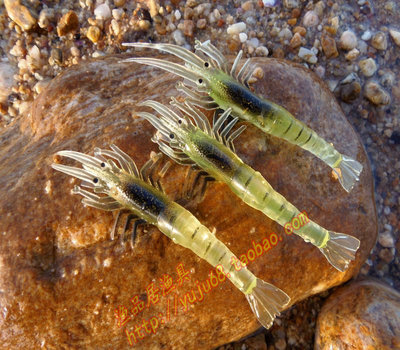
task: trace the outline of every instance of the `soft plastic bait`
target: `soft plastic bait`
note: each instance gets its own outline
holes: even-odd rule
[[[229,108],[216,120],[215,118],[212,128],[206,116],[187,102],[183,104],[173,99],[172,104],[179,108],[182,113],[176,113],[160,103],[153,101],[147,101],[140,104],[152,108],[159,113],[160,117],[143,111],[137,114],[148,120],[159,131],[152,140],[159,145],[160,150],[176,161],[183,164],[196,164],[217,180],[225,182],[233,192],[246,203],[252,207],[259,210],[273,220],[284,226],[301,213],[299,210],[272,188],[262,175],[243,162],[234,151],[232,142],[243,130],[243,126],[229,135],[230,131],[239,119],[235,118],[222,128],[230,113]],[[293,232],[301,237],[316,246],[336,269],[343,272],[347,268],[350,261],[355,259],[355,254],[361,242],[356,238],[346,234],[329,231],[310,220],[311,221]]]
[[[83,169],[54,163],[52,167],[57,170],[80,179],[84,181],[83,185],[92,189],[93,193],[76,186],[73,193],[83,195],[83,204],[104,210],[128,209],[136,216],[150,224],[154,225],[174,242],[189,249],[215,267],[219,266],[234,285],[244,294],[260,323],[267,328],[271,326],[276,315],[289,303],[290,299],[288,295],[278,288],[256,277],[245,266],[238,271],[234,264],[237,260],[234,254],[188,211],[170,199],[160,190],[151,185],[152,179],[146,175],[155,163],[151,160],[139,171],[131,158],[114,145],[110,145],[112,150],[95,149],[95,156],[91,156],[78,152],[66,150],[58,152],[58,155],[71,158],[82,163]],[[95,193],[103,193],[101,197]]]
[[[263,131],[299,146],[317,156],[334,170],[343,188],[349,192],[357,181],[362,170],[362,165],[355,160],[338,152],[332,145],[317,135],[317,133],[298,120],[289,112],[277,104],[256,95],[248,89],[248,82],[253,72],[249,69],[250,59],[247,60],[237,73],[239,62],[242,56],[242,50],[237,56],[229,72],[227,62],[221,52],[208,41],[202,43],[196,41],[196,54],[182,47],[170,44],[130,43],[126,43],[122,45],[143,48],[149,48],[167,52],[185,61],[185,66],[160,59],[143,57],[126,59],[122,62],[134,62],[154,66],[178,75],[185,79],[185,83],[180,83],[177,88],[188,96],[188,100],[197,106],[207,109],[220,108],[226,110],[231,107],[233,116],[248,121]]]

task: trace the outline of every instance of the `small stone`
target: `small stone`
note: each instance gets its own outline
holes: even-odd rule
[[[373,81],[369,81],[365,86],[364,91],[364,96],[371,102],[376,105],[386,105],[390,103],[390,97],[388,93],[377,83]]]
[[[325,74],[325,70],[326,71],[324,67],[323,66],[319,66],[315,68],[315,73],[321,78],[323,78]]]
[[[387,285],[372,279],[366,280],[351,283],[334,291],[325,302],[318,316],[315,338],[314,350],[347,349],[359,350],[364,349],[400,349],[400,293]],[[391,252],[387,255],[390,259]]]
[[[341,35],[340,42],[340,47],[345,50],[350,50],[354,49],[357,45],[357,38],[353,31],[347,30]]]
[[[278,37],[282,40],[289,40],[291,39],[293,35],[290,29],[289,28],[286,28],[282,29],[279,33]]]
[[[114,0],[114,5],[117,7],[121,7],[125,5],[126,0]]]
[[[52,48],[51,51],[50,56],[53,61],[54,62],[58,64],[62,64],[63,60],[63,57],[62,50],[58,48]]]
[[[11,64],[4,62],[0,62],[0,103],[2,103],[7,101],[7,97],[12,93],[12,87],[14,84],[14,78],[15,70]]]
[[[196,28],[203,29],[205,28],[207,23],[206,19],[203,18],[198,20],[196,26],[198,27]]]
[[[370,77],[376,72],[377,68],[375,61],[371,58],[367,58],[369,59],[361,60],[358,64],[362,72],[366,77]]]
[[[345,56],[346,59],[350,61],[352,61],[359,57],[360,51],[358,49],[354,48],[355,49],[350,50]]]
[[[394,248],[390,249],[384,248],[385,249],[381,249],[378,254],[379,258],[380,258],[385,262],[388,264],[393,261],[394,257]]]
[[[247,42],[246,41],[248,37],[246,33],[240,33],[239,35],[239,39],[241,43]]]
[[[286,348],[286,342],[284,338],[282,338],[278,339],[275,343],[275,348],[278,350],[285,350]]]
[[[97,6],[94,12],[96,19],[101,20],[106,20],[110,18],[111,18],[111,11],[107,3],[100,4],[102,5]]]
[[[372,33],[368,30],[364,32],[361,37],[362,40],[367,41],[371,39],[372,35]]]
[[[49,84],[51,80],[49,79],[45,80],[42,80],[37,82],[33,88],[34,91],[38,94],[39,94],[44,90],[46,89]]]
[[[359,97],[361,90],[361,86],[359,82],[357,81],[350,82],[352,83],[342,85],[340,89],[340,96],[343,101],[349,103],[355,100]]]
[[[319,18],[322,18],[323,14],[323,10],[325,9],[325,5],[324,1],[326,1],[327,0],[321,1],[320,1],[315,4],[314,10],[316,14],[317,14]]]
[[[253,1],[251,0],[244,2],[241,6],[244,11],[250,11],[254,9]]]
[[[298,8],[299,6],[299,0],[283,0],[283,3],[284,7],[288,8],[289,9]]]
[[[267,57],[269,53],[269,49],[268,51],[267,47],[263,46],[258,46],[255,51],[256,55],[259,56],[263,56]]]
[[[298,33],[302,36],[304,37],[305,36],[307,32],[306,28],[305,28],[301,26],[297,26],[293,29],[293,33]]]
[[[371,44],[375,49],[380,50],[386,50],[387,48],[387,39],[386,34],[385,34],[382,32],[378,32],[372,37]]]
[[[397,46],[400,46],[400,31],[395,30],[391,29],[392,30],[389,30],[390,35]]]
[[[185,42],[185,38],[181,30],[177,29],[172,34],[172,36],[177,45],[184,45],[186,41]]]
[[[47,27],[54,18],[54,9],[48,8],[44,8],[46,9],[42,9],[39,15],[38,25],[42,28],[47,28]]]
[[[179,21],[181,18],[181,12],[178,10],[177,9],[174,13],[175,19]]]
[[[119,35],[120,31],[120,27],[118,21],[114,19],[111,20],[111,25],[112,31],[113,31],[115,35]]]
[[[26,7],[20,3],[20,0],[4,0],[4,4],[8,15],[11,19],[14,22],[24,31],[29,31],[32,27],[36,25],[37,21],[30,12],[27,7]]]
[[[87,31],[87,33],[86,35],[88,39],[94,43],[98,42],[98,41],[100,37],[101,33],[100,29],[96,26],[90,26]]]
[[[335,40],[329,36],[327,35],[322,35],[321,42],[322,48],[326,57],[329,58],[333,58],[338,56],[338,53]]]
[[[71,54],[75,57],[79,57],[80,55],[80,51],[76,46],[72,46],[70,50]]]
[[[149,0],[147,1],[146,1],[148,8],[149,6],[149,11],[151,18],[155,19],[154,18],[158,15],[160,5],[159,5],[158,1],[154,0]]]
[[[311,10],[306,13],[303,19],[303,23],[305,27],[312,27],[318,25],[319,21],[318,14],[317,16],[316,12]]]
[[[257,48],[259,45],[259,40],[257,38],[253,38],[249,40],[248,40],[247,44],[249,45],[247,46],[252,46],[253,48]]]
[[[138,21],[138,27],[142,30],[148,30],[151,26],[151,24],[149,20],[142,19]]]
[[[292,49],[298,48],[302,43],[302,39],[301,35],[297,32],[298,33],[295,33],[290,42],[290,44],[289,44]]]
[[[121,9],[113,9],[112,12],[112,16],[116,21],[121,20],[124,14],[124,11]]]
[[[185,36],[187,36],[192,37],[193,35],[194,26],[194,22],[191,20],[184,20],[184,25],[183,32]]]
[[[238,34],[245,31],[246,29],[246,24],[243,22],[239,22],[234,24],[233,24],[228,27],[227,29],[227,33],[230,35]]]
[[[383,232],[384,233],[379,234],[378,239],[379,244],[386,248],[391,248],[395,247],[394,239],[391,233],[387,231]]]
[[[79,28],[79,20],[77,15],[74,11],[70,10],[66,14],[62,16],[58,23],[57,28],[57,33],[59,37],[64,36],[70,33],[75,33]]]
[[[334,32],[335,35],[339,27],[339,18],[340,17],[336,16],[332,18],[331,17],[330,22],[331,26]]]
[[[302,47],[301,47],[299,51],[298,56],[308,63],[314,64],[317,62],[317,58],[314,52],[309,49]]]

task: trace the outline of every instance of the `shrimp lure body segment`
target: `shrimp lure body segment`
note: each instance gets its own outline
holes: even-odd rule
[[[240,291],[244,293],[253,311],[262,325],[267,328],[271,326],[275,317],[290,301],[288,295],[278,288],[256,277],[245,267],[237,271],[232,261],[237,261],[236,256],[188,211],[168,198],[165,194],[151,185],[151,179],[145,179],[142,171],[145,165],[140,172],[131,158],[117,147],[112,145],[110,150],[95,149],[95,157],[72,151],[61,151],[56,154],[71,158],[82,163],[82,168],[78,168],[59,164],[51,165],[55,169],[83,180],[86,187],[92,188],[93,192],[84,190],[76,186],[73,193],[82,195],[84,204],[105,210],[127,209],[141,219],[156,226],[175,243],[188,248],[215,267],[219,265],[231,281]],[[102,193],[102,197],[94,193]]]
[[[237,56],[229,72],[226,60],[220,51],[208,41],[201,43],[197,41],[195,46],[196,54],[184,48],[170,44],[126,43],[122,45],[143,48],[149,48],[167,52],[184,60],[185,66],[159,59],[142,57],[125,59],[124,62],[135,62],[154,66],[183,77],[186,81],[178,84],[178,89],[187,95],[189,101],[198,106],[207,109],[214,109],[218,107],[225,110],[231,107],[233,116],[248,121],[265,132],[297,145],[310,152],[319,158],[332,168],[337,175],[340,182],[344,189],[349,192],[357,181],[362,170],[362,165],[355,160],[338,152],[334,147],[319,136],[285,109],[279,105],[255,95],[248,87],[248,83],[253,71],[249,69],[250,63],[249,58],[238,72],[237,68],[242,55],[242,50]]]
[[[261,174],[244,163],[235,153],[233,147],[233,140],[244,130],[243,126],[229,134],[238,119],[236,118],[228,122],[230,109],[226,110],[214,123],[212,127],[204,115],[188,103],[183,104],[173,99],[172,104],[179,108],[182,113],[177,113],[155,101],[146,101],[140,105],[152,107],[160,114],[158,118],[152,114],[145,112],[138,113],[159,130],[153,139],[159,145],[160,150],[178,162],[185,164],[196,164],[217,180],[225,182],[235,194],[250,206],[261,211],[270,218],[283,226],[301,214],[299,210],[273,189]],[[358,239],[349,235],[329,231],[310,220],[307,224],[293,231],[305,240],[318,247],[331,264],[340,271],[347,269],[349,262],[354,259],[360,243]]]

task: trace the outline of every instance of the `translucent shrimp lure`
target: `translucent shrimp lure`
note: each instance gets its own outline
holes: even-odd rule
[[[261,211],[270,218],[283,226],[300,214],[299,210],[273,189],[261,174],[244,163],[236,154],[233,147],[233,141],[244,129],[244,125],[228,135],[239,118],[235,118],[222,127],[229,117],[230,109],[226,110],[211,126],[208,120],[203,114],[188,103],[183,104],[173,99],[172,104],[179,108],[182,113],[177,113],[155,101],[147,101],[140,104],[152,108],[159,113],[159,117],[147,112],[141,112],[137,114],[148,120],[159,131],[152,140],[159,145],[160,150],[176,161],[183,164],[195,164],[204,170],[215,179],[226,183],[234,193],[250,206]],[[352,236],[327,230],[310,220],[311,221],[293,232],[301,237],[316,246],[336,269],[343,272],[351,261],[355,259],[355,254],[359,247],[360,241]]]
[[[176,243],[191,250],[200,257],[215,267],[220,266],[234,285],[244,294],[260,323],[267,328],[271,326],[276,315],[289,303],[290,299],[288,295],[278,288],[256,277],[245,267],[237,271],[232,261],[237,261],[233,253],[220,241],[188,211],[167,197],[162,191],[151,184],[153,180],[147,175],[149,169],[155,164],[151,159],[139,172],[132,159],[115,145],[111,145],[111,150],[95,149],[95,156],[91,156],[78,152],[66,150],[56,154],[71,158],[82,163],[83,169],[54,163],[52,167],[57,170],[80,179],[84,181],[83,185],[92,189],[96,193],[84,190],[77,185],[74,189],[74,193],[84,196],[82,202],[86,205],[105,210],[127,209],[139,218],[150,224],[157,226],[162,232]],[[105,194],[100,196],[95,193]]]
[[[196,54],[184,48],[170,44],[130,43],[126,43],[122,45],[143,48],[149,48],[167,52],[185,61],[185,66],[172,62],[147,57],[131,58],[124,60],[124,62],[134,62],[154,66],[183,77],[186,82],[178,84],[177,89],[185,93],[193,104],[206,109],[214,109],[218,107],[224,110],[231,108],[233,116],[248,121],[263,131],[299,146],[315,155],[332,168],[337,175],[340,182],[344,189],[349,192],[357,181],[362,170],[362,165],[355,160],[338,152],[332,145],[317,135],[317,133],[298,120],[285,109],[277,104],[256,95],[248,89],[248,82],[253,72],[249,69],[250,60],[249,58],[238,72],[239,62],[243,54],[240,50],[229,72],[226,60],[220,51],[208,41],[203,43],[196,41]]]

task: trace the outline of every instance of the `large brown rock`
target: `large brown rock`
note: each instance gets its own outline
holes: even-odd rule
[[[176,245],[154,227],[147,225],[141,227],[134,249],[128,245],[110,241],[109,235],[116,214],[83,207],[78,197],[70,194],[74,181],[50,167],[56,151],[67,149],[91,153],[95,147],[106,147],[113,142],[127,152],[141,167],[157,147],[149,140],[155,131],[150,124],[133,115],[139,110],[135,103],[151,98],[166,103],[175,92],[176,77],[145,66],[119,63],[120,57],[107,57],[67,69],[53,81],[35,102],[30,115],[19,119],[1,134],[0,166],[0,207],[1,229],[0,256],[1,342],[5,348],[110,348],[117,349],[130,348],[126,331],[132,335],[135,328],[154,317],[166,317],[168,305],[170,309],[169,321],[148,334],[142,327],[142,339],[137,339],[137,348],[207,349],[242,337],[260,327],[243,295],[229,282],[221,283],[204,296],[204,300],[189,305],[186,313],[181,302],[197,291],[197,283],[207,280],[211,267],[188,250]],[[252,272],[286,291],[293,303],[342,283],[356,274],[375,243],[377,227],[370,166],[360,141],[325,85],[305,68],[280,60],[258,59],[265,76],[253,86],[258,92],[283,105],[313,128],[345,154],[357,158],[364,166],[360,181],[349,195],[344,191],[324,163],[297,147],[263,133],[250,125],[236,142],[237,153],[253,167],[261,172],[274,187],[301,210],[306,210],[311,218],[330,230],[352,234],[362,241],[356,260],[344,274],[335,270],[315,247],[294,236],[287,236],[281,227],[259,212],[248,207],[222,184],[211,182],[201,203],[188,201],[184,204],[208,227],[217,229],[217,236],[239,256],[275,232],[280,237],[275,247],[248,264]],[[133,318],[131,299],[137,295],[147,304],[146,289],[153,281],[161,293],[160,281],[168,273],[176,284],[178,277],[176,269],[181,262],[190,277],[172,293],[164,296]],[[187,168],[175,165],[162,181],[171,197],[177,197],[185,179]],[[132,319],[120,328],[116,321],[115,310],[127,310]]]
[[[325,303],[318,317],[315,344],[315,350],[327,350],[331,349],[348,350],[367,350],[372,349],[387,350],[400,348],[400,293],[392,288],[380,282],[373,280],[366,280],[359,282],[354,282],[335,291]]]

